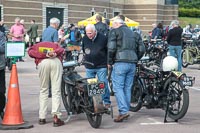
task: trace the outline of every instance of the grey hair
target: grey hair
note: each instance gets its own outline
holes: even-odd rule
[[[116,18],[113,22],[113,23],[117,23],[124,24],[124,21],[120,18]]]
[[[93,29],[91,30],[96,31],[96,29],[94,25],[95,24],[88,24],[85,29],[85,30],[89,29]]]
[[[50,20],[50,24],[60,24],[60,20],[57,18],[51,18]]]
[[[179,21],[177,20],[173,20],[170,25],[172,25],[170,26],[174,25],[178,26],[179,25]]]

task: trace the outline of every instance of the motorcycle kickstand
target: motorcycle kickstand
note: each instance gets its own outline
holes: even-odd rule
[[[167,104],[165,112],[164,123],[169,122],[167,120],[167,116],[169,108],[169,100],[167,100]]]

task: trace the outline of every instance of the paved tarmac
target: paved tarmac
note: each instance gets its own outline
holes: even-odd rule
[[[164,111],[159,109],[155,109],[147,110],[145,107],[138,112],[130,112],[131,116],[128,120],[122,123],[114,123],[112,118],[108,115],[103,115],[102,123],[99,129],[95,129],[91,127],[87,120],[86,115],[82,114],[73,117],[63,126],[54,128],[52,124],[53,120],[50,114],[51,110],[51,99],[49,99],[48,109],[47,124],[43,125],[38,125],[38,112],[39,104],[38,106],[39,88],[39,80],[37,71],[35,68],[34,60],[29,58],[30,57],[25,57],[25,62],[17,62],[18,77],[19,81],[21,101],[22,111],[24,120],[35,126],[29,129],[12,130],[6,131],[0,130],[0,133],[48,133],[104,133],[147,133],[173,133],[171,132],[180,133],[200,133],[200,99],[200,78],[199,74],[198,65],[189,66],[189,67],[182,70],[189,75],[196,76],[196,81],[195,86],[189,89],[190,95],[190,105],[187,113],[178,123],[172,122],[167,123],[163,123],[164,117]],[[117,116],[117,108],[115,98],[111,96],[112,104],[114,107],[114,116]],[[6,70],[7,88],[8,86],[10,76],[10,72]],[[62,109],[63,115],[62,119],[66,120],[67,116],[64,108],[62,104]],[[84,70],[82,66],[77,70],[84,76]]]

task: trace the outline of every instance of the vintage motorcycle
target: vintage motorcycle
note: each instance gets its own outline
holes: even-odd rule
[[[196,43],[195,44],[193,40],[186,40],[185,43],[186,43],[182,52],[182,65],[185,69],[188,65],[199,64],[200,62],[200,51],[198,45]]]
[[[163,59],[167,56],[168,49],[167,45],[164,40],[160,39],[157,39],[148,43],[145,40],[144,43],[146,48],[146,52],[144,56],[146,57],[150,57],[148,58],[152,60],[150,61],[154,61],[154,65],[156,65],[160,67],[162,67],[162,63]]]
[[[85,63],[90,64],[92,63],[84,61],[84,56],[82,61],[78,63],[78,58],[79,54],[78,50],[74,49],[73,51],[72,49],[72,55],[74,60],[65,62],[63,64],[64,73],[63,71],[61,93],[64,106],[68,114],[68,120],[70,119],[72,115],[76,114],[85,113],[90,124],[93,128],[98,128],[101,124],[102,119],[102,115],[105,113],[111,115],[113,118],[113,113],[112,108],[107,108],[103,106],[103,103],[101,95],[105,93],[105,86],[104,82],[100,82],[95,78],[82,78],[78,73],[75,68],[76,67],[81,65]]]
[[[138,63],[137,66],[137,70],[135,75],[134,84],[132,90],[132,94],[130,111],[136,112],[138,111],[144,106],[148,109],[159,108],[165,110],[165,113],[164,122],[167,122],[167,116],[176,121],[177,121],[183,117],[186,113],[188,109],[189,103],[189,94],[188,90],[186,86],[192,86],[195,80],[193,77],[186,76],[186,74],[181,72],[173,71],[164,71],[159,68],[152,69],[148,67],[148,68],[142,63]]]

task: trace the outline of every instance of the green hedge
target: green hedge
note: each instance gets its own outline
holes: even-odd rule
[[[193,9],[179,8],[179,17],[200,17],[200,9],[192,8]]]

